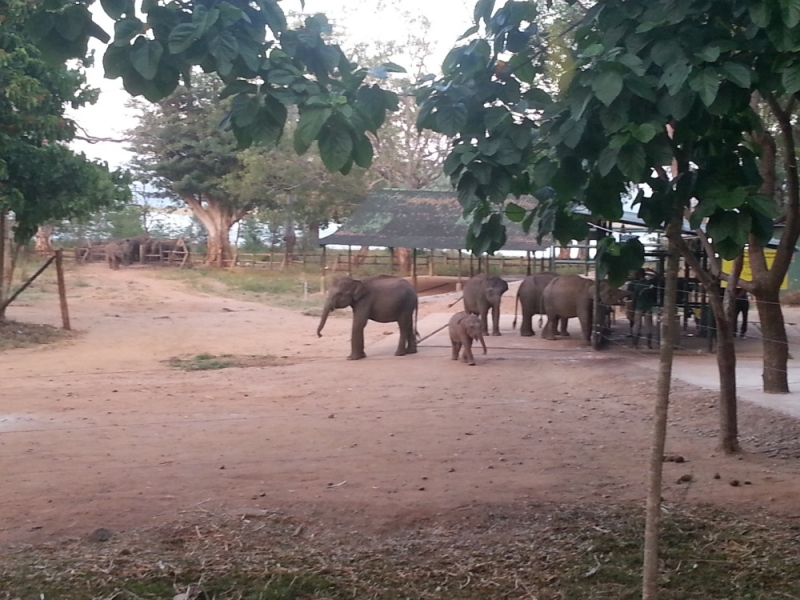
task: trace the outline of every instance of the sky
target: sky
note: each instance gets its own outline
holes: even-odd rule
[[[401,41],[407,37],[414,17],[425,16],[431,24],[431,37],[438,45],[431,65],[438,67],[459,36],[471,25],[473,0],[306,0],[303,15],[323,12],[333,21],[344,28],[355,43],[383,40]],[[102,67],[103,45],[93,39],[90,47],[96,52],[95,66],[87,72],[89,84],[101,90],[99,101],[94,105],[67,112],[89,136],[120,140],[125,137],[125,131],[135,124],[134,112],[126,107],[129,96],[122,87],[121,80],[105,80]],[[123,166],[131,159],[131,154],[125,150],[125,143],[105,142],[91,144],[77,140],[72,147],[92,158],[104,160],[113,168]],[[113,22],[103,13],[99,1],[92,6],[95,20],[109,33],[113,32]],[[283,0],[282,5],[286,12],[301,12],[300,0]]]

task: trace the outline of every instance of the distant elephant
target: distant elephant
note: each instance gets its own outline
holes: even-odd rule
[[[547,323],[542,333],[545,339],[555,339],[554,327],[558,319],[578,317],[581,325],[583,339],[588,343],[590,342],[593,322],[594,294],[595,281],[576,275],[569,275],[555,277],[546,287],[542,294],[543,313],[547,315]],[[600,302],[608,306],[618,304],[631,293],[623,290],[611,288],[607,281],[599,281]]]
[[[126,264],[126,253],[130,252],[130,246],[128,242],[118,242],[112,241],[105,245],[105,256],[110,268],[117,270],[120,264]]]
[[[128,239],[130,246],[130,255],[128,258],[129,263],[136,262],[142,262],[142,257],[149,243],[150,239],[149,235],[140,235]]]
[[[452,359],[457,361],[463,347],[463,359],[470,365],[476,365],[472,351],[472,345],[473,341],[480,341],[483,349],[483,354],[487,353],[486,345],[482,334],[480,318],[476,315],[462,311],[453,315],[450,320],[448,325],[452,348]]]
[[[499,277],[484,274],[480,274],[468,279],[463,288],[464,311],[481,316],[482,334],[488,335],[488,310],[492,310],[492,336],[501,336],[499,328],[500,308],[502,296],[508,289],[508,283]]]
[[[395,356],[417,353],[416,328],[415,319],[418,307],[418,296],[412,285],[405,279],[383,275],[357,280],[347,276],[334,278],[329,290],[316,334],[321,337],[321,332],[331,311],[340,308],[353,307],[353,319],[351,343],[351,353],[347,360],[358,360],[366,357],[364,350],[364,329],[369,320],[384,323],[396,321],[399,325],[400,337]]]
[[[520,336],[535,336],[532,322],[534,314],[539,314],[542,308],[541,299],[544,289],[558,274],[551,272],[543,272],[527,276],[523,280],[518,289],[515,304],[515,314],[512,327],[516,329],[517,319],[517,309],[521,304],[522,320],[520,327]],[[559,336],[569,336],[567,330],[568,318],[564,317],[560,321],[561,326]]]

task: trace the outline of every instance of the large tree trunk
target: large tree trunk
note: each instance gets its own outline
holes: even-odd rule
[[[677,335],[677,279],[679,267],[679,254],[674,242],[670,239],[665,285],[664,308],[664,319],[662,323],[659,370],[657,385],[657,396],[649,466],[643,573],[643,600],[655,600],[658,595],[658,583],[659,561],[658,555],[663,467],[663,459],[665,447],[668,411],[675,340]],[[680,236],[680,218],[676,217],[667,227],[669,233]]]
[[[204,203],[194,197],[182,197],[195,216],[203,225],[208,235],[208,241],[205,262],[221,267],[231,265],[233,258],[233,251],[230,239],[230,230],[248,211],[237,211],[213,200],[206,199]]]
[[[763,369],[762,373],[763,391],[767,393],[785,394],[789,392],[787,365],[789,356],[786,330],[778,293],[773,290],[762,290],[755,295],[763,339]]]

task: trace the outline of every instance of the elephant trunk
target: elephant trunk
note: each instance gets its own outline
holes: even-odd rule
[[[321,333],[326,323],[329,314],[333,309],[332,304],[329,299],[325,304],[320,320],[317,330],[317,336],[321,338]]]

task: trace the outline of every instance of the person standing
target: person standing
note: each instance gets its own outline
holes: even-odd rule
[[[648,348],[652,348],[653,327],[653,316],[657,299],[657,290],[654,281],[647,279],[644,269],[639,269],[629,283],[627,289],[631,292],[634,315],[632,333],[632,348],[638,348],[640,335],[646,335]]]

